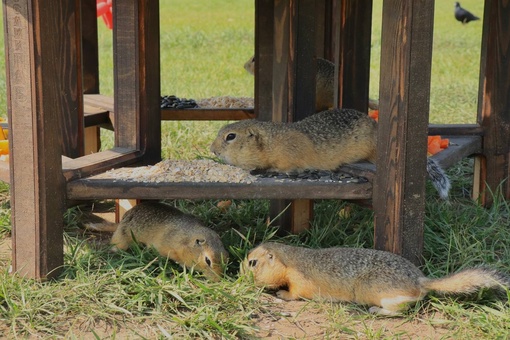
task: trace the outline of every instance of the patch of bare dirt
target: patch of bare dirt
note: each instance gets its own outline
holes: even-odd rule
[[[256,323],[259,330],[256,336],[265,339],[286,339],[290,338],[303,339],[322,339],[326,338],[359,339],[370,337],[385,337],[392,338],[396,337],[408,339],[443,339],[448,338],[449,329],[440,326],[442,320],[436,316],[429,315],[422,318],[386,317],[374,316],[367,318],[366,312],[361,310],[357,311],[354,306],[351,311],[348,305],[343,305],[350,311],[346,312],[342,311],[335,313],[335,309],[342,309],[342,305],[335,306],[328,303],[323,304],[314,302],[298,301],[283,301],[274,297],[267,297],[272,302],[263,315],[258,315]]]

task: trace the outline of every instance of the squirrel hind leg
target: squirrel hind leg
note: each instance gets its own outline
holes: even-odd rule
[[[289,291],[285,290],[280,290],[276,292],[276,296],[281,299],[284,300],[288,301],[295,300],[299,299],[299,296],[296,296]]]
[[[382,307],[373,306],[369,308],[369,312],[375,314],[390,316],[395,316],[399,315],[408,308],[411,304],[417,302],[422,298],[420,296],[404,295],[399,295],[389,298],[382,298],[380,301],[380,306]]]

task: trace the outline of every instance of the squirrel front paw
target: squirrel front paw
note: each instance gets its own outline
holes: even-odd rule
[[[296,297],[288,291],[284,290],[278,290],[280,291],[276,292],[276,296],[281,299],[289,301],[290,300],[295,300],[298,298]]]

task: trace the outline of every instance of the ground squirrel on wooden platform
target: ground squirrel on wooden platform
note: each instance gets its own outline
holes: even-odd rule
[[[343,165],[365,160],[374,163],[376,159],[377,122],[364,113],[350,109],[333,109],[314,114],[300,121],[289,123],[266,122],[254,120],[244,120],[226,125],[220,129],[210,148],[213,153],[227,163],[249,170],[258,169],[287,173],[300,172],[307,170],[336,170]],[[443,170],[432,158],[427,158],[427,172],[433,184],[442,199],[447,199],[451,183]]]
[[[334,84],[335,66],[331,61],[321,58],[316,58],[316,93],[315,97],[316,103],[316,112],[331,109],[334,105]],[[254,75],[255,65],[255,58],[253,55],[244,65],[244,67],[250,74]],[[376,110],[379,106],[377,100],[369,99],[369,109]]]
[[[483,288],[510,288],[510,279],[503,274],[494,270],[480,267],[464,270],[442,278],[427,278],[418,268],[405,258],[389,252],[362,248],[336,248],[314,249],[267,242],[251,250],[241,266],[241,272],[245,275],[252,275],[256,285],[274,289],[286,288],[276,293],[279,298],[286,300],[293,300],[301,298],[351,302],[371,306],[369,312],[384,315],[397,315],[412,304],[422,299],[430,291],[436,291],[445,294],[471,294]]]
[[[120,223],[105,222],[96,224],[87,224],[85,228],[98,231],[114,231],[111,241],[112,250],[126,249],[134,242],[133,237],[136,241],[155,248],[161,256],[167,257],[183,266],[194,267],[200,271],[208,278],[215,281],[219,280],[223,272],[223,264],[227,263],[228,255],[218,234],[203,224],[198,218],[184,213],[168,204],[157,202],[142,202],[126,212]]]

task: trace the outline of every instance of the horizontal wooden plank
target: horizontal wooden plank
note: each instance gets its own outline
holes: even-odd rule
[[[161,119],[164,120],[239,120],[255,118],[254,109],[252,108],[195,108],[191,109],[161,109]],[[107,112],[112,113],[114,112],[114,102],[112,97],[99,94],[90,94],[84,95],[85,113],[89,112],[89,116],[98,115],[102,118],[106,119],[110,119],[113,124],[113,119],[112,115],[108,116],[104,116]],[[85,125],[89,127],[93,125]],[[88,119],[92,119],[90,116]]]
[[[114,148],[112,149],[88,155],[73,159],[68,158],[63,160],[63,174],[67,181],[69,181],[85,177],[104,172],[108,170],[134,164],[142,159],[142,154],[137,150],[125,148]]]
[[[222,108],[195,108],[191,109],[161,109],[161,119],[164,120],[232,120],[239,120],[255,118],[254,109],[250,109]]]
[[[91,177],[68,182],[67,191],[68,198],[77,200],[90,199],[105,199],[109,198],[132,199],[136,198],[141,199],[224,199],[229,198],[238,199],[369,199],[372,195],[372,186],[369,182],[357,183],[346,183],[319,181],[297,181],[265,178],[261,178],[251,184],[229,183],[193,183],[189,182],[183,183],[171,183],[167,182],[153,183],[145,183],[129,181],[123,181],[112,179],[96,179]]]
[[[448,138],[450,143],[449,147],[438,153],[431,158],[435,159],[443,168],[448,168],[455,164],[464,158],[472,155],[481,153],[482,149],[482,137],[478,136],[441,136],[444,138]]]
[[[481,126],[477,124],[429,124],[428,131],[428,135],[439,135],[444,136],[442,135],[457,136],[483,136],[483,130]]]
[[[84,95],[84,105],[88,105],[106,111],[114,112],[114,102],[113,97],[111,97],[99,94],[88,94]]]

